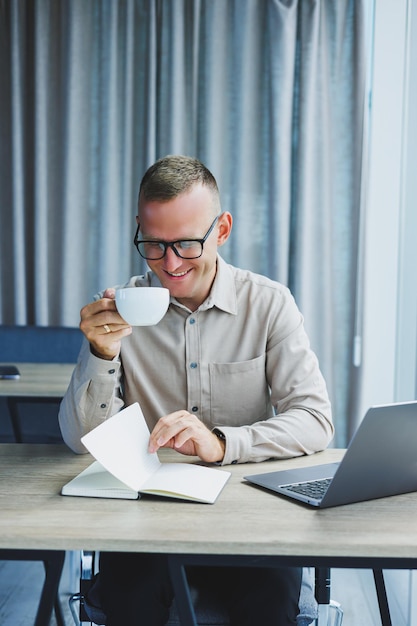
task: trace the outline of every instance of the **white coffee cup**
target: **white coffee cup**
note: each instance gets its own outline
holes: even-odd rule
[[[161,287],[130,287],[116,290],[116,306],[119,313],[124,320],[131,326],[148,326],[157,324],[164,317],[169,305],[169,290]]]

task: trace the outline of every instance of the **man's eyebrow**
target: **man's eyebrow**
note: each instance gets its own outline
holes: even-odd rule
[[[151,235],[146,235],[142,232],[142,240],[159,242],[170,243],[180,241],[199,241],[199,239],[194,236],[185,236],[174,239],[167,240],[155,237]]]
[[[143,240],[156,241],[164,241],[160,239],[155,237],[146,235],[142,233]]]

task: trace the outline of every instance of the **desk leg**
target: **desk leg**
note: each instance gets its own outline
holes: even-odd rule
[[[22,443],[23,439],[22,438],[22,432],[20,426],[20,421],[18,409],[17,404],[17,400],[13,397],[8,397],[7,400],[8,409],[12,427],[14,438],[16,443]]]
[[[172,583],[175,595],[175,600],[178,612],[180,618],[181,626],[198,626],[193,606],[188,582],[186,574],[185,567],[180,558],[173,554],[168,556],[168,560],[171,578]]]
[[[52,572],[52,582],[55,575],[58,579],[58,585],[55,597],[54,605],[54,609],[57,626],[65,626],[65,621],[60,601],[58,588],[62,572],[62,566],[59,571]],[[50,561],[44,561],[45,575],[48,576],[48,570],[51,566]],[[54,561],[53,567],[56,568],[56,561]],[[59,564],[59,556],[58,558],[58,566]]]
[[[63,568],[65,556],[65,552],[51,552],[43,559],[45,568],[45,578],[34,626],[47,626],[49,625],[53,609],[56,605],[59,584]],[[59,622],[63,614],[59,612],[57,616]]]
[[[29,561],[43,561],[45,568],[45,578],[41,594],[35,621],[33,626],[49,626],[53,609],[57,600],[58,589],[65,558],[65,551],[37,550],[0,549],[0,560]],[[58,624],[60,617],[58,616]]]
[[[381,619],[382,626],[392,626],[392,624],[386,590],[383,574],[383,571],[379,569],[374,569],[373,572],[377,595]]]

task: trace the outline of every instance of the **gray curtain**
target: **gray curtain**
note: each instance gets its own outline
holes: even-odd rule
[[[362,139],[365,75],[368,51],[365,35],[365,0],[0,0],[0,147],[1,324],[78,325],[80,309],[97,291],[145,270],[133,246],[137,189],[142,174],[155,159],[171,152],[198,156],[217,176],[225,209],[234,215],[234,233],[222,253],[228,261],[279,280],[291,288],[306,319],[306,326],[330,388],[338,434],[335,444],[344,445],[354,383],[350,364],[355,305],[356,266],[360,201]]]

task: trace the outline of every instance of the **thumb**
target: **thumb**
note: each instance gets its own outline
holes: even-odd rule
[[[113,288],[108,288],[104,291],[103,296],[103,298],[106,298],[115,299],[115,289]]]

